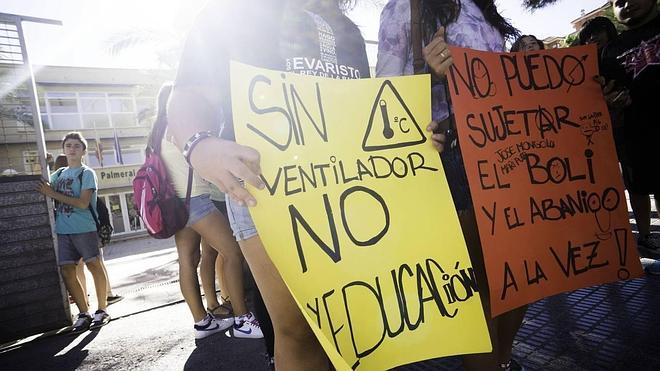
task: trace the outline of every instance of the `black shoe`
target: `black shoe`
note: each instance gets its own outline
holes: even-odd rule
[[[107,296],[107,305],[110,305],[118,302],[124,299],[124,297],[120,295],[114,295],[110,296]]]
[[[108,313],[103,310],[97,310],[95,313],[94,318],[89,327],[90,330],[94,330],[104,326],[110,321],[110,317]]]
[[[75,335],[87,331],[90,327],[91,322],[92,324],[92,318],[86,313],[79,313],[76,321],[72,327],[70,333],[70,334]]]
[[[649,234],[649,235],[642,237],[641,237],[637,240],[638,246],[640,246],[653,251],[660,251],[660,238],[657,237],[657,235]]]

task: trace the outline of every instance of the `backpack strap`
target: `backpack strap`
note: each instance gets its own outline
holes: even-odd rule
[[[57,169],[53,175],[55,176],[55,183],[56,183],[61,175],[62,172],[64,171],[65,167],[59,167],[61,168]],[[55,206],[54,212],[54,216],[56,220],[57,218],[57,210],[59,203],[60,202],[54,199],[54,208]],[[53,185],[51,182],[51,186]]]
[[[157,117],[152,127],[152,131],[149,137],[149,141],[147,144],[147,155],[152,153],[159,154],[161,147],[161,143],[165,134],[168,124],[167,120],[166,103],[172,91],[173,87],[169,87],[169,91],[167,91],[165,96],[162,97],[162,103],[159,95],[159,104],[160,108],[158,112]],[[193,170],[191,166],[189,166],[187,187],[185,203],[187,209],[188,207],[191,194],[193,175]]]
[[[88,205],[88,210],[90,211],[98,230],[100,227],[100,223],[95,213],[91,204],[91,199],[90,202]],[[79,175],[78,177],[81,185],[81,192],[82,190],[83,175],[85,171],[85,170],[83,169]]]
[[[61,168],[57,169],[53,175],[57,176],[56,177],[56,180],[59,179],[59,178],[61,174],[65,168],[66,167],[59,167]]]
[[[187,187],[185,203],[187,209],[189,208],[191,193],[192,184],[193,178],[193,171],[192,167],[189,166],[188,177]]]
[[[420,0],[410,0],[411,15],[410,19],[411,31],[411,38],[413,54],[413,66],[414,74],[420,74],[424,73],[426,63],[425,62],[422,55],[422,32]]]

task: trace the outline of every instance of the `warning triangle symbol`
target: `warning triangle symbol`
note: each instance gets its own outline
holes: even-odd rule
[[[364,151],[373,151],[411,146],[426,142],[426,138],[422,130],[398,92],[393,85],[390,80],[385,80],[381,86],[374,101],[366,131],[362,143],[362,147]]]

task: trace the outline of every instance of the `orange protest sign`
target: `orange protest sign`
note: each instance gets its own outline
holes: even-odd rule
[[[630,227],[622,179],[619,171],[608,111],[599,84],[592,78],[598,74],[595,46],[590,46],[526,53],[492,53],[452,47],[454,63],[448,75],[448,89],[451,95],[458,134],[480,234],[489,283],[492,313],[496,315],[554,294],[583,287],[641,276],[642,272]]]

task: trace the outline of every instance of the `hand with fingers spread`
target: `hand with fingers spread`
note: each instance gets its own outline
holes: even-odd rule
[[[445,41],[445,27],[440,27],[434,35],[430,43],[422,49],[422,54],[432,73],[437,77],[444,78],[449,68],[453,63],[453,58],[446,42]]]
[[[444,133],[439,132],[439,124],[435,121],[431,121],[427,127],[426,130],[433,133],[431,137],[431,141],[434,147],[437,149],[438,153],[443,153],[444,147],[446,141],[446,137]]]
[[[190,158],[196,172],[201,176],[216,185],[222,191],[237,201],[240,205],[256,206],[256,199],[240,184],[241,179],[259,189],[264,189],[264,184],[260,177],[260,154],[252,148],[234,142],[215,137],[201,141],[192,152]]]

